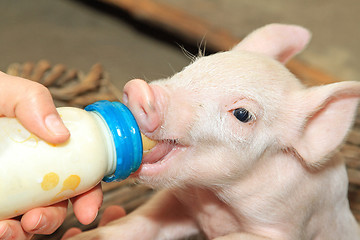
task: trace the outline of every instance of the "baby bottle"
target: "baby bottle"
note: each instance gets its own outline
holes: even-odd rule
[[[15,118],[0,118],[0,220],[17,216],[35,207],[50,205],[82,193],[90,189],[102,180],[106,182],[123,180],[138,169],[141,163],[143,151],[142,136],[135,120],[128,108],[119,102],[100,101],[86,107],[85,110],[71,107],[63,107],[57,109],[65,125],[69,129],[71,136],[67,142],[56,145],[45,142],[25,129]]]

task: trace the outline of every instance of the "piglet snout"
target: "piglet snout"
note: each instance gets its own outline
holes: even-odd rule
[[[124,90],[123,101],[128,107],[133,114],[142,132],[147,133],[152,133],[161,125],[161,121],[159,113],[156,108],[156,101],[153,89],[143,80],[135,79],[130,81],[125,85]]]

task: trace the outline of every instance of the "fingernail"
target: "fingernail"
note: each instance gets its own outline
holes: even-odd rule
[[[6,240],[11,238],[12,232],[12,231],[8,224],[1,224],[0,227],[0,239],[2,240]]]
[[[46,216],[45,218],[44,214],[41,214],[37,222],[31,230],[32,232],[40,230],[45,227],[46,227]]]
[[[45,124],[48,130],[52,132],[55,135],[68,135],[69,133],[68,129],[63,125],[62,121],[58,115],[54,114],[49,114],[45,119]]]

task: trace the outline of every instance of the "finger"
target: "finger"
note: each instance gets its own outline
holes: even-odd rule
[[[97,186],[85,193],[75,197],[75,198],[71,199],[73,206],[74,213],[77,218],[81,223],[85,225],[89,224],[94,221],[98,213],[99,208],[101,207],[103,195],[101,188],[101,184],[98,184]]]
[[[6,220],[0,222],[0,240],[6,240],[10,239],[15,240],[26,240],[31,238],[32,236],[32,234],[30,234],[24,231],[21,226],[20,222],[16,220]]]
[[[106,208],[99,223],[99,227],[102,226],[103,226],[114,220],[118,219],[125,216],[126,214],[126,212],[124,208],[120,206],[116,205],[114,205]]]
[[[21,225],[25,231],[34,234],[50,234],[54,232],[63,222],[66,216],[68,201],[62,201],[62,202],[46,207],[38,208],[31,210],[24,214],[21,220]]]
[[[47,141],[55,144],[64,142],[69,138],[70,133],[62,122],[60,117],[57,112],[50,93],[48,89],[42,85],[38,83],[18,77],[11,76],[0,72],[0,115],[11,117],[15,117],[30,131],[39,137]]]
[[[71,228],[65,232],[66,233],[62,236],[61,240],[65,240],[74,236],[82,232],[81,229],[77,228],[73,227],[75,228]]]
[[[24,94],[24,97],[18,100],[17,104],[14,110],[15,111],[15,115],[18,119],[28,130],[32,132],[39,137],[49,142],[56,144],[61,143],[65,141],[69,138],[70,134],[68,130],[63,123],[56,109],[54,104],[50,93],[48,89],[41,85],[31,81],[32,85]]]

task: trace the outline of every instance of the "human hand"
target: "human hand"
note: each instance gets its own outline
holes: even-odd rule
[[[57,112],[50,93],[47,88],[38,83],[21,78],[8,75],[0,71],[0,116],[9,117],[16,117],[22,124],[26,128],[34,134],[48,142],[55,144],[64,142],[71,136],[67,128],[66,128]],[[21,217],[0,221],[0,240],[11,239],[21,240],[25,239],[29,239],[35,234],[51,234],[61,225],[66,216],[68,200],[47,207],[43,207],[30,210]],[[102,195],[101,186],[99,185],[89,191],[72,199],[74,212],[81,223],[88,224],[94,220],[101,205],[102,201]]]

